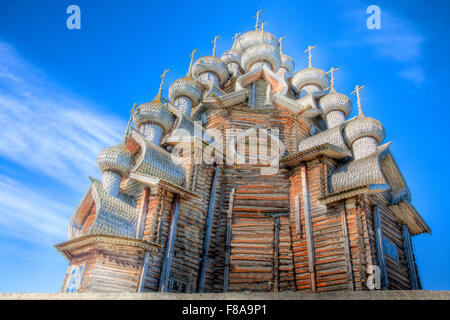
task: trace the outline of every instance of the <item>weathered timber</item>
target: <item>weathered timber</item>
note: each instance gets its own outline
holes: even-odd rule
[[[174,200],[171,218],[169,236],[168,235],[166,246],[166,252],[164,258],[160,280],[159,288],[158,291],[163,292],[168,292],[168,283],[170,274],[171,266],[173,255],[173,250],[174,246],[178,220],[180,198],[178,197]]]
[[[230,264],[231,244],[232,222],[233,211],[234,205],[235,190],[234,187],[231,191],[229,205],[227,213],[227,223],[226,236],[225,259],[225,268],[224,275],[223,292],[227,292],[228,290],[228,283]]]

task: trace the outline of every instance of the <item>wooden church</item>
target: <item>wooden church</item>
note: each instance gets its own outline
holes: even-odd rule
[[[62,292],[122,291],[129,292],[221,292],[254,291],[266,292],[289,291],[317,292],[324,291],[384,289],[418,290],[421,285],[411,241],[412,236],[432,231],[410,202],[410,191],[385,139],[385,129],[378,120],[365,116],[361,110],[360,87],[356,86],[355,95],[360,114],[351,119],[352,102],[347,96],[334,90],[334,68],[327,72],[311,66],[311,51],[314,47],[308,46],[309,64],[307,68],[294,72],[294,61],[282,51],[282,42],[264,30],[264,24],[260,25],[257,13],[256,29],[236,36],[233,47],[219,58],[214,47],[212,55],[194,59],[194,50],[187,75],[171,84],[167,99],[161,97],[165,73],[158,93],[153,101],[134,106],[123,140],[117,145],[101,151],[97,160],[102,176],[101,181],[91,178],[92,183],[70,220],[68,241],[56,245],[57,250],[70,261]]]

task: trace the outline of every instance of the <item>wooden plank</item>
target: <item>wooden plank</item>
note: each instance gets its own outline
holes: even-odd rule
[[[355,291],[354,278],[353,271],[353,267],[351,258],[351,254],[349,240],[347,222],[347,215],[345,207],[345,200],[341,200],[341,219],[342,229],[344,240],[344,248],[346,265],[346,269],[348,280],[348,286],[351,291]]]
[[[303,162],[301,165],[302,187],[302,193],[304,206],[303,207],[304,211],[305,227],[307,243],[308,259],[308,268],[310,275],[310,287],[313,292],[317,290],[316,282],[315,267],[315,259],[313,231],[312,225],[310,200],[309,193],[309,189],[306,168],[306,166]]]
[[[300,200],[300,196],[298,195],[296,196],[295,197],[295,208],[294,206],[295,214],[295,218],[296,228],[297,232],[300,237],[302,236],[301,221],[301,215]]]
[[[205,277],[206,273],[207,266],[209,262],[208,255],[208,251],[209,251],[213,217],[215,204],[216,195],[217,183],[219,172],[219,166],[216,165],[215,168],[213,180],[209,202],[208,212],[206,221],[205,234],[203,248],[203,254],[202,258],[200,274],[199,273],[198,281],[197,292],[204,292]]]
[[[280,223],[280,219],[279,215],[278,215],[274,217],[274,265],[273,269],[274,287],[274,291],[277,292],[279,291],[279,249]]]
[[[148,211],[148,207],[150,192],[150,188],[146,187],[143,192],[143,202],[142,209],[140,210],[138,222],[137,231],[136,237],[139,239],[142,239],[144,231],[145,225],[146,216]]]
[[[413,290],[417,290],[421,289],[419,287],[417,274],[414,261],[412,244],[411,241],[410,233],[407,225],[405,223],[402,227],[403,243],[404,243],[405,253],[408,265],[408,270],[410,282],[411,289]]]
[[[227,218],[226,237],[225,260],[224,281],[223,292],[227,292],[228,290],[228,282],[230,265],[231,243],[232,221],[235,193],[235,188],[233,188],[231,192],[230,197],[229,207],[227,213]]]
[[[163,292],[167,292],[171,266],[173,255],[173,251],[176,233],[178,220],[179,210],[180,197],[176,196],[172,209],[170,226],[169,235],[167,239],[166,246],[166,250],[163,263],[159,285],[158,291]]]
[[[138,288],[138,292],[142,292],[144,288],[145,280],[149,262],[149,258],[150,254],[148,251],[145,254],[145,256],[144,265],[143,265],[139,283]]]
[[[381,283],[382,289],[387,290],[389,285],[385,258],[383,246],[383,237],[381,221],[380,214],[378,206],[374,206],[374,224],[376,240],[377,252],[378,263],[380,268],[381,276]]]

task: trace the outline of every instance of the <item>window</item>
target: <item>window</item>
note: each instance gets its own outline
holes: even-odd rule
[[[65,291],[66,293],[73,292],[77,292],[79,291],[82,278],[84,269],[84,265],[81,265],[77,266],[72,266],[71,269],[69,277],[67,281],[66,289]]]
[[[202,112],[201,115],[201,121],[202,125],[205,125],[207,122],[207,117],[206,112]]]
[[[174,292],[191,293],[190,288],[190,284],[178,279],[177,279],[172,276],[170,276],[169,281],[169,292]]]
[[[383,246],[385,254],[389,256],[394,259],[394,260],[399,261],[397,246],[391,242],[391,241],[384,237],[383,238]]]

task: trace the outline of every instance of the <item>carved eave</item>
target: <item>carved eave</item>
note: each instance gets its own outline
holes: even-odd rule
[[[91,235],[84,235],[71,240],[54,245],[54,246],[63,256],[69,260],[74,256],[73,252],[81,248],[104,243],[108,244],[123,245],[139,248],[143,249],[150,252],[157,253],[162,246],[160,244],[151,242],[144,240],[124,237],[107,235],[93,234]]]
[[[351,153],[340,148],[334,145],[327,143],[325,143],[320,145],[295,153],[281,159],[282,164],[288,167],[295,167],[304,162],[311,160],[320,156],[326,156],[326,157],[339,160],[351,157]]]
[[[257,80],[262,79],[266,81],[272,87],[272,92],[276,93],[280,93],[282,95],[286,95],[288,91],[288,86],[285,79],[284,79],[273,72],[268,67],[264,65],[242,75],[236,80],[236,91],[244,89]]]
[[[333,193],[327,195],[323,197],[319,198],[319,200],[321,203],[326,205],[345,199],[358,195],[366,194],[369,195],[374,195],[390,189],[390,186],[387,184],[371,184],[369,185],[341,192]]]
[[[227,107],[242,103],[246,101],[248,97],[248,89],[244,88],[218,97],[217,96],[218,104],[223,107]]]
[[[311,106],[301,104],[294,100],[284,95],[277,93],[276,93],[272,95],[272,103],[278,107],[286,109],[290,112],[296,115],[303,114],[312,108],[311,107]]]
[[[417,211],[408,201],[402,201],[395,204],[388,205],[394,215],[403,223],[407,225],[411,234],[414,235],[425,233],[431,234],[431,230],[429,227]]]
[[[137,150],[136,163],[131,172],[134,173],[155,176],[175,184],[182,186],[185,181],[185,170],[180,159],[174,156],[164,149],[150,142],[137,130],[131,128],[131,135],[129,140],[134,139],[140,147],[140,151],[138,148]]]
[[[189,190],[169,182],[162,179],[158,177],[148,175],[140,173],[136,173],[132,172],[129,176],[130,178],[150,187],[160,187],[164,189],[179,195],[183,198],[187,198],[189,199],[196,198],[200,198],[200,195]]]

